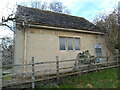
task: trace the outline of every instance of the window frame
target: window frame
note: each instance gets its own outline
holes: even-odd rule
[[[96,44],[94,48],[95,52],[95,56],[103,56],[102,46],[100,44]],[[101,49],[101,53],[96,53],[96,49],[98,48]],[[97,55],[100,54],[102,55]]]
[[[59,50],[61,50],[60,43],[60,38],[65,38],[65,51],[66,49],[67,44],[66,41],[66,37],[64,37],[60,36],[59,39]],[[64,50],[63,49],[63,51],[64,51]]]
[[[80,38],[76,37],[75,36],[73,41],[74,41],[73,43],[74,45],[74,50],[79,51],[80,49]],[[79,39],[79,49],[77,50],[75,46],[75,41],[75,39]]]
[[[76,37],[72,36],[74,37],[70,36],[59,36],[59,50],[62,51],[80,51],[81,50],[80,47],[80,39],[81,41],[80,37]],[[65,50],[61,50],[60,47],[60,38],[66,38],[65,43]],[[68,39],[71,38],[72,38],[72,46],[73,50],[69,50],[68,47]],[[75,45],[75,39],[79,39],[79,50],[76,50]]]
[[[73,46],[74,38],[72,37],[68,37],[67,38],[67,50],[69,51],[73,51],[74,49],[74,44]],[[72,50],[69,50],[69,39],[71,38],[72,40],[72,44],[71,42],[72,46]]]

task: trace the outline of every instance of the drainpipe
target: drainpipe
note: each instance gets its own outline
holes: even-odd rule
[[[28,63],[27,62],[26,60],[27,56],[26,58],[27,52],[26,53],[27,41],[27,29],[24,29],[24,64]],[[24,74],[26,71],[26,67],[24,65]]]

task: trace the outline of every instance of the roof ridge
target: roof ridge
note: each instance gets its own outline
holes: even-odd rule
[[[86,20],[84,17],[74,16],[76,15],[71,15],[63,13],[56,12],[48,10],[44,10],[37,8],[30,7],[19,5],[18,4],[18,8],[21,7],[27,8],[35,10],[40,10],[41,11],[53,13],[57,14],[66,15],[72,17],[80,18]],[[88,20],[87,19],[87,21],[88,21]]]

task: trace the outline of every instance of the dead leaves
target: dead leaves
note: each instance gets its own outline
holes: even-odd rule
[[[94,87],[90,84],[88,84],[86,85],[90,88],[92,88]]]

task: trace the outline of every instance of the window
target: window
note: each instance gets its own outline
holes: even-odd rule
[[[101,45],[95,45],[95,51],[96,57],[102,56],[102,49]],[[105,60],[102,58],[97,58],[96,60],[97,62],[101,62]]]
[[[75,50],[80,50],[80,39],[79,38],[75,38],[74,40],[74,44]]]
[[[102,56],[102,52],[101,45],[95,45],[95,50],[96,56]]]
[[[62,37],[60,37],[59,40],[60,46],[60,50],[65,50],[66,48],[66,38]]]
[[[59,37],[59,40],[60,50],[80,50],[80,38],[68,37]]]
[[[102,56],[102,52],[101,48],[95,48],[96,57],[97,56]]]
[[[73,38],[68,38],[68,50],[73,50]]]

